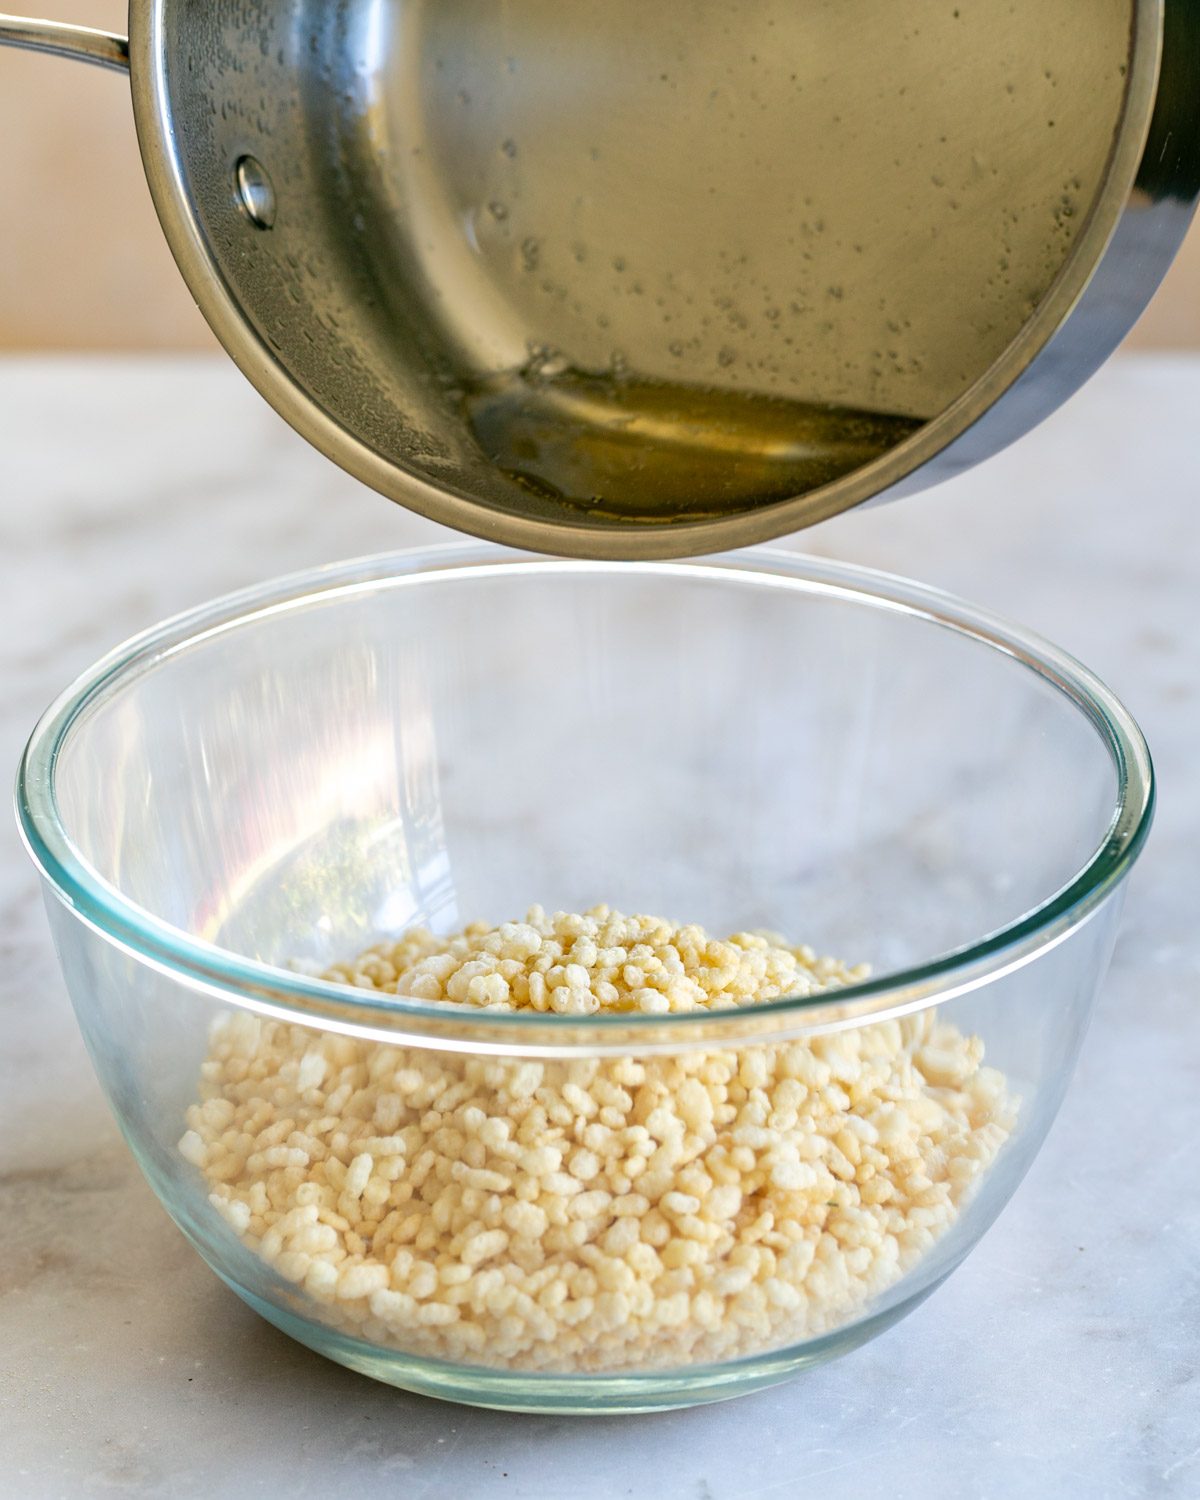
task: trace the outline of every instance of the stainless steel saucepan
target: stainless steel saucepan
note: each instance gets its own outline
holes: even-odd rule
[[[781,535],[872,498],[927,486],[999,449],[1055,408],[1112,350],[1144,307],[1182,239],[1200,191],[1200,5],[1193,0],[714,0],[339,0],[133,0],[126,39],[67,26],[0,16],[0,40],[128,70],[145,173],[169,244],[190,290],[225,349],[273,406],[324,453],[388,497],[461,529],[533,549],[618,558],[695,553]]]

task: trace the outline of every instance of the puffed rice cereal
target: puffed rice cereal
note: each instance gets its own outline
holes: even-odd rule
[[[297,1291],[299,1310],[367,1342],[443,1360],[550,1372],[610,1371],[722,1361],[801,1341],[853,1320],[918,1262],[955,1221],[962,1205],[1009,1135],[1017,1110],[1002,1074],[982,1065],[983,1045],[929,1011],[799,1042],[656,1056],[549,1061],[476,1057],[353,1040],[234,1011],[218,1016],[179,1150],[206,1178],[210,1202],[245,1245]],[[833,990],[866,974],[770,935],[739,933],[720,943],[698,928],[599,907],[581,915],[530,910],[524,922],[473,925],[451,938],[415,929],[325,973],[331,981],[457,1006],[581,1014],[712,1009]]]

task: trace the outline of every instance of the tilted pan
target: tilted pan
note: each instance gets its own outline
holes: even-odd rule
[[[1200,190],[1200,6],[1192,0],[855,0],[504,0],[133,0],[126,39],[67,26],[0,16],[0,40],[128,70],[146,179],[176,262],[216,337],[271,404],[326,455],[390,498],[458,528],[540,551],[641,558],[715,550],[784,534],[869,499],[925,487],[996,451],[1052,410],[1109,355],[1145,305],[1183,237]]]

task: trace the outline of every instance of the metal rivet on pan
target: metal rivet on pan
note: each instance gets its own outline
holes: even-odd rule
[[[239,204],[251,222],[258,228],[268,230],[274,225],[276,214],[276,198],[272,182],[261,164],[252,155],[244,155],[237,161],[234,172],[235,187]]]

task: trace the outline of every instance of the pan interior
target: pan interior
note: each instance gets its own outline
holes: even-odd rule
[[[579,525],[642,527],[750,511],[830,484],[886,453],[948,407],[1005,353],[1047,293],[1098,196],[1122,113],[1135,0],[952,0],[913,8],[887,0],[704,0],[648,6],[641,0],[369,0],[353,5],[263,3],[249,27],[241,4],[182,5],[168,59],[184,119],[193,195],[231,287],[291,374],[351,433],[410,474],[501,510]],[[264,232],[239,211],[229,174],[246,154],[264,166],[276,190],[276,221]]]

